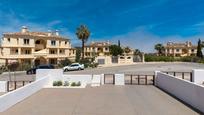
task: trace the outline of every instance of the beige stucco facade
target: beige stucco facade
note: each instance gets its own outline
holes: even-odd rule
[[[192,45],[192,43],[187,41],[188,42],[182,43],[177,43],[169,42],[164,46],[165,48],[165,55],[168,56],[180,57],[187,56],[195,56],[197,52],[197,47],[196,45]]]
[[[59,60],[64,60],[62,59],[68,58],[74,61],[76,52],[75,49],[71,48],[71,44],[69,39],[64,37],[60,36],[58,31],[52,32],[30,32],[27,27],[22,27],[22,28],[21,32],[11,33],[4,33],[3,36],[1,44],[1,48],[0,59],[4,59],[6,63],[11,63],[9,62],[17,61],[20,63],[29,63],[34,65],[45,64],[57,64]]]
[[[114,64],[118,63],[116,64],[129,64],[133,63],[133,55],[134,51],[130,49],[130,52],[126,53],[124,51],[123,55],[117,57],[117,58],[113,59],[111,54],[110,53],[109,46],[112,44],[108,41],[106,42],[92,42],[88,45],[85,45],[85,49],[84,50],[86,59],[87,58],[95,58],[95,62],[98,63],[100,64],[98,65],[110,65],[114,63]],[[122,48],[124,49],[123,46]],[[114,60],[116,61],[113,61]]]
[[[85,45],[84,51],[85,53],[85,57],[90,57],[105,56],[109,56],[110,55],[109,46],[111,45],[110,42],[93,42],[88,45]]]

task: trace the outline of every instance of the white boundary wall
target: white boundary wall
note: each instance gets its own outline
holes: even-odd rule
[[[202,69],[194,69],[192,73],[192,78],[193,82],[199,84],[203,84],[204,80],[204,70]]]
[[[0,81],[0,92],[7,92],[7,81]]]
[[[156,77],[155,81],[156,85],[157,86],[162,89],[173,95],[190,105],[203,112],[204,112],[204,98],[203,100],[204,94],[204,86],[199,85],[189,81],[174,77],[174,76],[159,72],[156,72]]]
[[[48,81],[49,80],[47,76],[40,78],[34,82],[31,83],[15,90],[7,93],[1,96],[0,97],[0,112],[2,112],[9,108],[10,107],[21,101],[35,93],[44,87],[45,83],[46,85]]]
[[[124,74],[115,74],[115,85],[125,85],[125,81]]]

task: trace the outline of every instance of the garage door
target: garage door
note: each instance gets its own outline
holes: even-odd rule
[[[98,62],[100,65],[105,64],[105,59],[98,59]]]

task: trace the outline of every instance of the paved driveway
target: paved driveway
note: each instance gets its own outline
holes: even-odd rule
[[[198,115],[198,113],[194,111],[190,108],[153,86],[140,86],[136,85],[128,86],[130,85],[122,86],[105,85],[100,87],[95,88],[75,89],[43,89],[30,97],[12,107],[3,113],[3,115]]]
[[[204,64],[192,63],[173,62],[168,62],[164,63],[159,62],[157,63],[140,63],[132,65],[119,66],[111,67],[98,68],[92,69],[86,69],[82,71],[74,71],[66,72],[66,74],[93,74],[110,73],[127,73],[144,74],[154,74],[154,71],[158,70],[161,71],[176,71],[189,72],[193,70],[191,69],[204,69]]]
[[[94,69],[90,68],[83,70],[79,71],[75,71],[65,72],[65,74],[90,74],[115,73],[123,73],[140,74],[154,74],[154,71],[158,70],[163,71],[186,71],[188,72],[193,70],[191,69],[204,69],[204,64],[190,63],[180,63],[182,62],[176,63],[177,62],[170,63],[172,62],[163,63],[157,62],[159,63],[140,63],[132,65],[118,66],[111,67],[95,68]],[[35,80],[35,75],[26,75],[25,72],[23,73],[19,73],[11,74],[11,80],[17,80],[21,81],[26,80],[26,81]],[[0,80],[10,80],[9,75],[7,74],[5,75],[0,75]]]

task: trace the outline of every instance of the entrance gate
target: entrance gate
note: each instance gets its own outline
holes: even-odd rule
[[[143,75],[129,74],[125,74],[125,84],[128,85],[154,85],[155,77],[155,75]]]
[[[104,74],[104,84],[115,84],[115,74]]]

